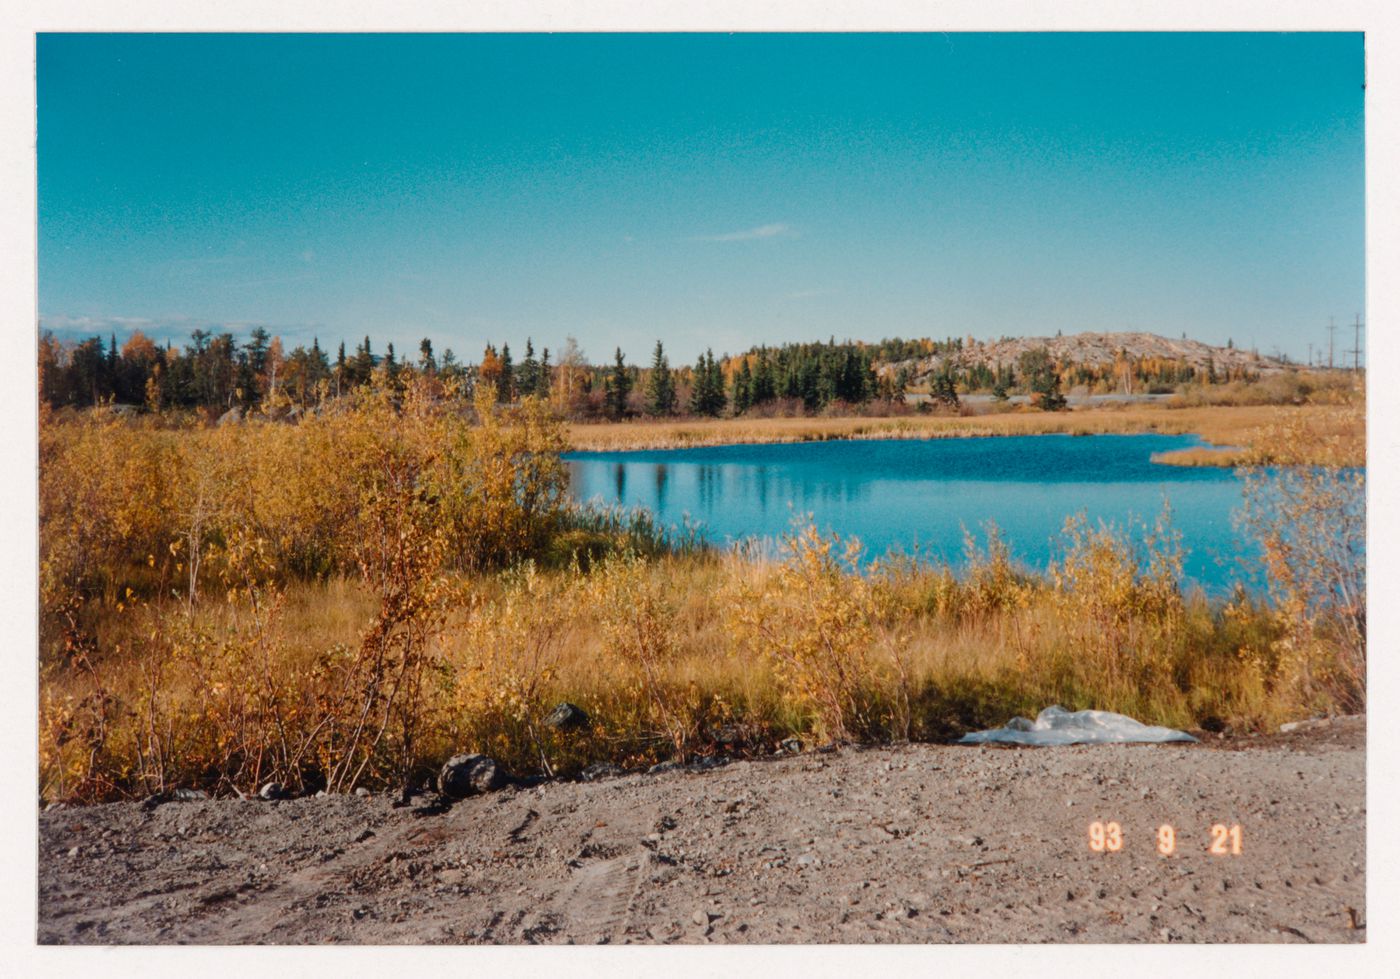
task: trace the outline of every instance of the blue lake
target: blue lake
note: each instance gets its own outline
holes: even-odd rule
[[[1248,558],[1254,550],[1241,542],[1232,517],[1241,500],[1241,483],[1229,469],[1162,466],[1151,461],[1152,454],[1204,444],[1194,436],[1135,435],[1033,436],[915,440],[868,440],[566,454],[573,494],[578,500],[647,508],[666,526],[697,522],[708,540],[719,545],[746,538],[775,539],[790,529],[794,514],[811,513],[820,529],[858,537],[874,556],[893,550],[960,563],[965,528],[981,534],[982,524],[993,520],[1019,561],[1041,571],[1062,548],[1061,530],[1067,517],[1079,513],[1126,528],[1152,522],[1169,500],[1173,526],[1182,533],[1187,578],[1217,594],[1238,580],[1255,585]]]

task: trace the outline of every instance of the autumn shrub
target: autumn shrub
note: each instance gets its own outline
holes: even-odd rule
[[[558,424],[532,400],[505,416],[484,400],[472,411],[411,386],[408,390],[370,389],[294,425],[255,420],[232,426],[166,425],[155,419],[112,419],[97,413],[43,419],[41,430],[41,660],[49,677],[64,676],[85,692],[68,700],[46,699],[41,750],[62,784],[92,785],[91,771],[102,767],[116,784],[160,790],[177,771],[181,778],[256,779],[270,774],[296,785],[309,776],[341,790],[365,778],[406,781],[416,770],[427,722],[424,688],[433,667],[433,639],[448,612],[461,601],[460,574],[518,562],[546,545],[565,507]],[[333,575],[357,577],[377,603],[357,638],[305,669],[275,646],[278,596],[289,581]],[[100,625],[133,603],[146,603],[162,617],[147,636],[130,636],[125,649],[99,642]],[[114,710],[122,728],[135,730],[119,765],[94,761],[110,749]],[[213,602],[234,619],[212,634],[201,606]],[[110,676],[131,680],[119,699]],[[236,705],[219,699],[222,692],[245,699]],[[184,615],[176,615],[167,598],[179,600]],[[184,689],[196,675],[203,685]]]
[[[1169,403],[1172,408],[1208,406],[1283,405],[1315,404],[1320,405],[1354,404],[1361,396],[1357,375],[1342,371],[1287,370],[1249,381],[1238,380],[1214,384],[1193,382],[1181,385]]]
[[[1022,568],[995,526],[968,538],[959,566],[909,557],[865,561],[858,544],[799,523],[777,549],[706,549],[692,528],[661,529],[643,513],[574,507],[565,500],[559,425],[538,405],[464,404],[426,386],[363,391],[292,424],[256,417],[235,425],[205,426],[180,418],[47,412],[41,417],[40,793],[47,799],[105,800],[191,786],[246,794],[273,780],[297,790],[418,786],[450,754],[487,751],[513,772],[571,775],[598,761],[633,767],[720,751],[769,752],[791,734],[809,742],[947,738],[1052,704],[1122,711],[1150,723],[1260,729],[1309,711],[1364,705],[1364,482],[1336,412],[1287,415],[1278,431],[1250,440],[1260,464],[1246,476],[1246,528],[1259,540],[1272,591],[1214,599],[1182,588],[1181,543],[1166,517],[1133,533],[1072,519],[1048,573]],[[583,706],[593,721],[581,731],[555,732],[543,720],[561,700]],[[1302,457],[1336,464],[1278,468]]]
[[[1313,429],[1300,419],[1292,419],[1261,434],[1249,466],[1241,470],[1244,504],[1238,517],[1241,526],[1260,546],[1267,585],[1280,631],[1274,650],[1275,671],[1314,709],[1358,710],[1364,708],[1366,680],[1366,471],[1355,463],[1353,440]]]
[[[547,697],[554,687],[570,629],[577,626],[582,584],[578,573],[545,574],[531,561],[502,573],[496,590],[477,589],[448,626],[454,636],[450,651],[444,653],[435,682],[441,686],[447,705],[442,721],[446,744],[487,753],[516,770],[539,768],[546,774],[554,774],[555,766],[575,755],[574,738],[561,740],[542,723],[553,705]]]
[[[1089,660],[1112,681],[1151,685],[1166,668],[1159,651],[1180,625],[1184,610],[1182,587],[1182,553],[1179,533],[1171,528],[1169,510],[1164,512],[1138,542],[1111,524],[1090,525],[1082,515],[1068,518],[1063,531],[1063,554],[1049,569],[1053,606],[1077,653]]]
[[[678,638],[674,627],[676,610],[667,593],[666,581],[652,572],[645,559],[631,552],[608,557],[591,573],[589,595],[603,631],[607,652],[612,658],[615,680],[633,691],[632,701],[643,709],[643,718],[669,742],[676,759],[684,761],[699,732],[697,692],[693,687],[675,681],[672,668],[677,658]]]
[[[822,535],[811,522],[800,523],[784,539],[785,555],[772,571],[761,569],[739,584],[727,602],[739,651],[767,659],[786,699],[800,711],[809,715],[817,736],[826,740],[847,740],[867,734],[876,724],[871,699],[873,624],[877,601],[872,580],[852,570],[859,565],[862,550],[858,541]]]

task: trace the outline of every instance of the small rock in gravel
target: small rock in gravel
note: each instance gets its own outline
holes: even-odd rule
[[[665,761],[652,766],[647,770],[649,774],[660,774],[676,770],[680,767],[675,761]]]
[[[186,802],[203,801],[209,798],[208,794],[203,790],[184,788],[178,788],[173,791],[172,795],[173,801]]]
[[[595,781],[603,778],[619,776],[624,774],[622,769],[615,765],[601,762],[590,765],[581,772],[581,778],[585,781]]]
[[[284,786],[279,782],[268,782],[261,787],[258,794],[260,799],[267,801],[281,800],[287,798],[288,794]]]
[[[376,835],[372,829],[365,827],[352,835],[351,842],[357,844],[369,839]]]
[[[371,792],[367,788],[360,786],[355,789],[354,794],[356,797],[367,798],[371,796]]]
[[[801,740],[796,737],[790,737],[779,743],[777,754],[785,753],[796,754],[801,752],[803,745]]]
[[[67,857],[74,858],[81,856],[81,848],[78,846],[74,846],[67,853]]]
[[[476,754],[466,754],[452,757],[444,765],[439,775],[438,787],[441,794],[452,799],[460,799],[501,788],[506,782],[504,774],[494,760],[487,756]]]

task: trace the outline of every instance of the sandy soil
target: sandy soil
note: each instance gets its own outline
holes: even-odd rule
[[[1035,942],[1353,942],[1365,940],[1364,721],[1357,719],[1274,737],[1182,746],[1132,746],[1025,749],[915,745],[730,763],[720,768],[511,788],[442,808],[427,798],[397,809],[385,798],[335,797],[274,802],[213,801],[50,810],[39,815],[39,940],[44,943]],[[1094,852],[1088,830],[1094,821],[1119,823],[1123,844],[1118,852]],[[1241,854],[1208,854],[1215,823],[1241,827]],[[1173,825],[1178,847],[1170,857],[1157,853],[1158,826]]]

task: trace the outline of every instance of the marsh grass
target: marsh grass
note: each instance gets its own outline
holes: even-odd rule
[[[1201,405],[1130,405],[1081,408],[1066,412],[1044,412],[1031,409],[1008,409],[971,415],[923,415],[888,418],[750,418],[680,421],[640,421],[567,425],[566,437],[571,449],[593,451],[681,448],[711,445],[779,443],[852,439],[916,439],[1054,434],[1080,435],[1154,433],[1174,435],[1197,434],[1215,445],[1250,447],[1260,439],[1262,431],[1284,419],[1300,417],[1310,429],[1327,431],[1347,439],[1347,452],[1355,465],[1365,460],[1364,432],[1356,427],[1353,403],[1362,396],[1355,392],[1352,402],[1340,404],[1293,404]],[[1235,465],[1239,456],[1223,454],[1219,457],[1195,456],[1192,464]]]
[[[1101,528],[1067,537],[1064,569],[1049,577],[1026,574],[992,549],[970,573],[909,563],[853,575],[834,558],[844,546],[807,528],[798,531],[782,558],[758,563],[738,555],[607,557],[591,571],[524,568],[459,581],[471,597],[446,615],[428,640],[424,681],[415,693],[416,740],[408,777],[423,778],[447,755],[465,750],[487,751],[513,771],[571,774],[599,760],[632,767],[723,750],[766,752],[790,734],[808,741],[945,739],[1056,703],[1124,712],[1148,722],[1195,728],[1217,721],[1239,730],[1267,727],[1325,703],[1292,676],[1293,661],[1278,651],[1287,630],[1267,607],[1243,598],[1223,606],[1173,590],[1141,571],[1126,588],[1115,580],[1136,556],[1125,537]],[[337,578],[288,586],[276,608],[267,658],[261,657],[245,600],[200,603],[193,612],[175,599],[128,610],[105,622],[98,644],[112,652],[93,670],[56,670],[46,677],[41,738],[47,798],[107,798],[184,784],[251,791],[265,778],[313,788],[327,783],[346,747],[327,732],[344,729],[343,677],[378,613],[378,597],[360,580]],[[107,697],[105,736],[96,748],[57,736],[73,705]],[[593,717],[590,729],[566,736],[542,727],[543,716],[561,700],[580,705]],[[404,773],[399,744],[372,757],[359,783],[397,788]]]
[[[1273,595],[1214,601],[1181,587],[1180,546],[1169,523],[1129,529],[1069,522],[1055,563],[1043,574],[1016,566],[994,526],[969,539],[960,569],[903,558],[866,561],[856,542],[824,537],[802,521],[771,549],[706,550],[691,529],[660,530],[645,513],[571,507],[562,494],[561,429],[536,406],[499,414],[399,393],[367,399],[297,427],[256,422],[232,430],[80,416],[41,421],[40,795],[93,802],[189,786],[248,793],[272,778],[298,788],[417,785],[452,753],[484,750],[515,772],[571,775],[600,760],[631,767],[718,752],[765,753],[791,734],[807,741],[944,739],[1055,704],[1120,711],[1154,724],[1262,729],[1307,712],[1355,708],[1365,700],[1364,481],[1348,475],[1349,444],[1330,415],[1289,413],[1251,449],[1259,462],[1324,457],[1331,463],[1294,469],[1299,483],[1276,482],[1261,468],[1248,522],[1267,552]],[[542,725],[558,701],[577,703],[593,717],[587,729],[561,734]],[[1341,551],[1325,529],[1342,530]]]

